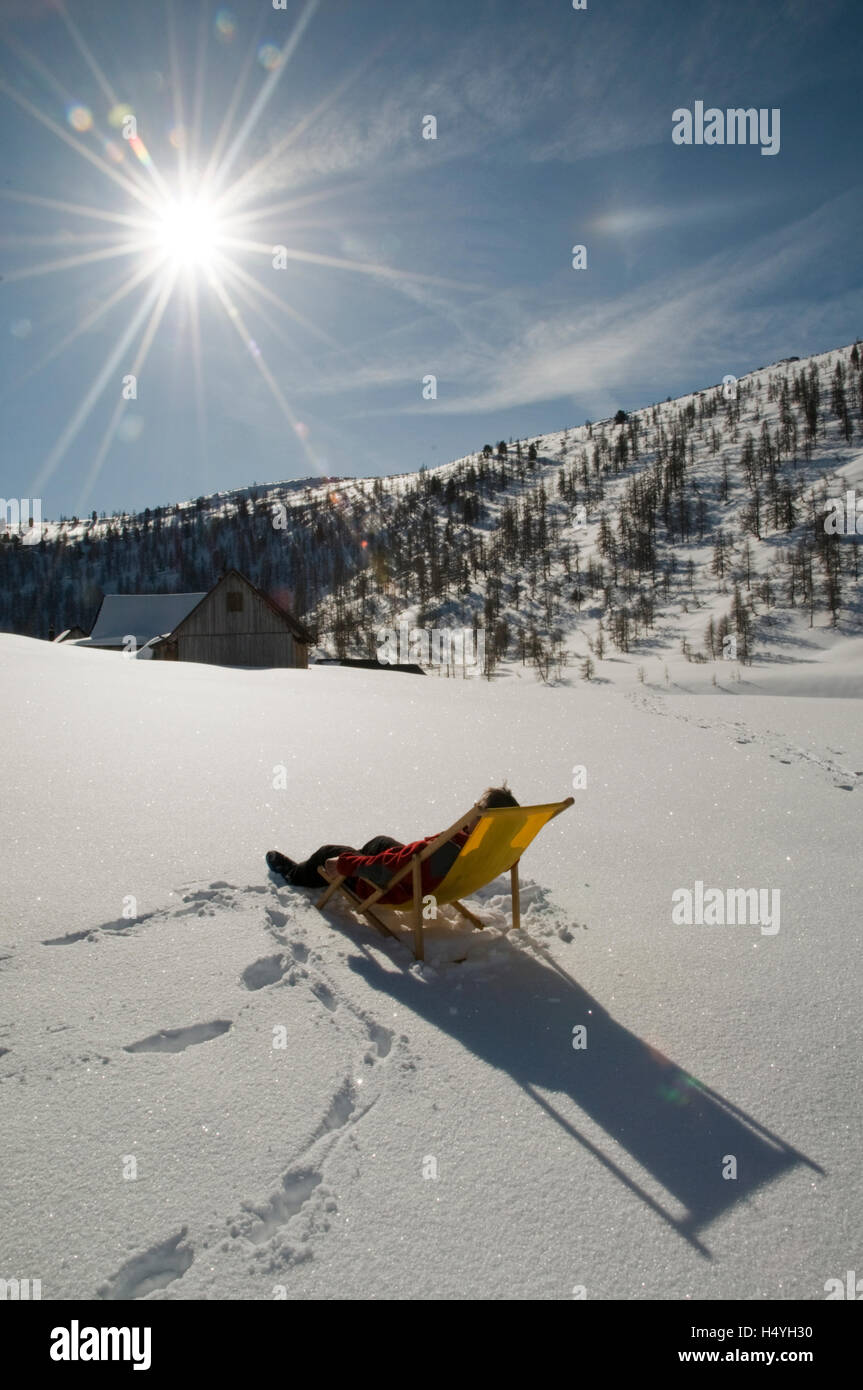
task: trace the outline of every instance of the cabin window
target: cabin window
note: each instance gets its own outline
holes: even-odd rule
[[[243,609],[243,595],[242,591],[232,591],[227,593],[227,612],[241,612]]]

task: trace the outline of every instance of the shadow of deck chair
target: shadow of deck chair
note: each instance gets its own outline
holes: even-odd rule
[[[361,898],[348,887],[344,875],[332,881],[315,905],[321,911],[335,893],[342,891],[356,911],[369,917],[381,932],[402,940],[375,912],[376,907],[411,914],[413,922],[414,954],[419,961],[424,958],[421,864],[476,815],[480,818],[434,893],[437,906],[451,904],[465,918],[481,930],[484,925],[461,901],[509,870],[511,877],[513,927],[520,927],[518,863],[525,849],[549,821],[573,804],[571,796],[562,802],[528,806],[480,808],[478,804],[432,841],[382,886],[372,885],[376,890],[369,896]],[[411,896],[407,901],[391,900],[392,889],[411,873]]]

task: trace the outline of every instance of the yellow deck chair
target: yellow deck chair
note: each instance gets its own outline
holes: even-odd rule
[[[381,931],[401,940],[374,911],[375,907],[413,914],[414,954],[420,960],[424,959],[421,871],[422,862],[430,856],[465,824],[478,815],[478,822],[434,894],[438,905],[452,904],[461,915],[482,930],[484,924],[460,902],[508,870],[511,875],[513,927],[520,927],[518,863],[523,852],[544,826],[575,801],[570,797],[561,802],[529,806],[482,808],[477,804],[415,856],[385,884],[367,898],[360,898],[347,887],[344,875],[331,882],[315,905],[322,910],[336,891],[342,891],[357,911],[368,916]],[[412,898],[406,902],[387,902],[390,892],[408,873],[412,873]]]

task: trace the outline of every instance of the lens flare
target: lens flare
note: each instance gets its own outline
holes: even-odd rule
[[[139,136],[135,135],[128,140],[129,145],[143,166],[148,167],[153,163],[151,157],[144,143]]]
[[[83,133],[91,129],[93,125],[93,116],[90,110],[85,106],[78,104],[74,104],[67,109],[67,120],[70,126],[79,133]]]
[[[265,43],[260,46],[257,55],[257,60],[266,70],[271,71],[279,66],[281,59],[281,51],[277,46],[270,43]]]
[[[230,43],[236,35],[236,18],[229,9],[221,9],[216,14],[214,24],[217,37],[223,42]]]
[[[108,123],[115,129],[120,129],[127,118],[134,114],[132,109],[127,103],[118,103],[111,107],[108,113]]]

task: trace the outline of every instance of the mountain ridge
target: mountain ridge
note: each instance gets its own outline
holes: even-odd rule
[[[733,631],[745,661],[805,606],[810,627],[826,622],[838,632],[856,633],[862,623],[858,535],[825,536],[823,512],[830,499],[863,484],[863,366],[857,342],[806,358],[792,357],[651,406],[513,442],[500,441],[446,463],[386,477],[334,477],[252,485],[138,513],[72,523],[46,522],[38,547],[7,539],[0,547],[0,627],[34,636],[91,619],[103,593],[207,589],[223,569],[234,565],[321,634],[323,650],[340,655],[373,656],[377,630],[396,624],[484,628],[488,673],[510,658],[532,663],[544,676],[573,657],[595,664],[610,648],[624,655],[676,643],[690,660],[715,659],[706,627],[712,618],[718,643]]]

